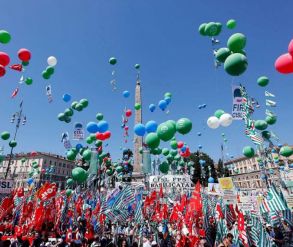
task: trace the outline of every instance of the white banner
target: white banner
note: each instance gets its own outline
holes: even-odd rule
[[[232,88],[233,101],[232,112],[232,116],[234,120],[241,120],[243,119],[244,109],[242,103],[242,98],[240,88],[240,86],[237,86],[233,85]]]
[[[14,183],[14,181],[13,180],[5,179],[7,180],[3,179],[0,179],[0,194],[8,194],[12,191]]]

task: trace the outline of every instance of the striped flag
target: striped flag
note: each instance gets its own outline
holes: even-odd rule
[[[267,91],[265,91],[265,96],[268,97],[275,97],[275,95]]]
[[[264,139],[260,136],[257,134],[250,134],[250,138],[253,143],[257,145],[261,145],[264,141]]]
[[[286,210],[287,208],[285,204],[278,193],[273,183],[268,192],[268,195],[266,199],[267,201],[267,203],[270,209],[270,211],[277,211]]]
[[[266,106],[275,107],[276,107],[277,103],[274,101],[266,99]]]

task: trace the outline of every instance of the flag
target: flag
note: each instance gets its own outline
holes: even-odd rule
[[[160,186],[159,197],[162,198],[164,197],[162,183]]]
[[[18,87],[12,92],[11,97],[12,98],[16,97],[19,92],[19,88]]]
[[[250,138],[252,142],[256,145],[261,145],[264,141],[264,139],[260,136],[257,134],[250,134]]]
[[[281,198],[277,191],[273,183],[268,192],[268,195],[266,199],[267,201],[268,206],[271,212],[272,211],[277,211],[286,210],[287,208],[284,202]]]
[[[267,109],[266,108],[265,114],[268,116],[275,116],[275,114],[271,111]]]
[[[53,101],[52,94],[52,90],[51,85],[47,85],[46,88],[46,94],[48,98],[48,102],[51,103]]]
[[[14,64],[10,66],[9,67],[9,68],[14,70],[19,71],[21,72],[22,70],[22,64]]]
[[[275,95],[267,91],[265,91],[265,96],[268,97],[275,97]]]
[[[266,99],[266,106],[275,107],[276,107],[277,103],[274,101]]]

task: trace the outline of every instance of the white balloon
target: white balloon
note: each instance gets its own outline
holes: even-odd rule
[[[55,66],[57,64],[57,60],[56,57],[52,56],[50,56],[49,58],[48,56],[47,62],[49,66]]]
[[[220,122],[218,118],[214,116],[212,116],[208,118],[207,123],[208,127],[214,129],[218,128],[220,124]]]
[[[232,116],[228,113],[224,113],[220,118],[219,120],[221,125],[221,126],[226,127],[228,127],[230,124],[231,126],[231,124],[233,120]]]

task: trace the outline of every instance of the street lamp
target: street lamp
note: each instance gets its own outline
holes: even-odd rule
[[[23,113],[23,102],[22,100],[19,106],[19,111],[18,111],[12,115],[10,122],[14,124],[16,119],[16,127],[13,140],[14,140],[15,142],[16,138],[20,124],[25,125],[27,120],[26,121],[26,117]],[[13,152],[14,146],[11,146],[10,157],[9,155],[8,166],[5,174],[5,178],[6,180],[9,171],[13,154]]]

